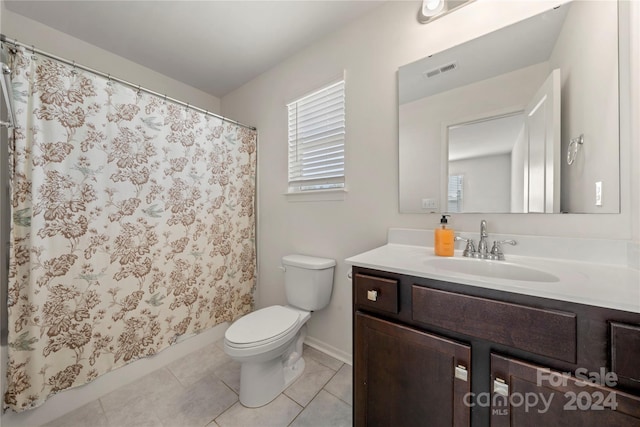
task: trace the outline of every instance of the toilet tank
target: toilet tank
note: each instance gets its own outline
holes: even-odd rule
[[[321,258],[302,255],[287,255],[282,258],[282,263],[284,268],[286,297],[289,304],[298,308],[310,311],[318,310],[327,306],[330,300],[333,284],[334,268],[336,264],[335,260],[326,258]]]

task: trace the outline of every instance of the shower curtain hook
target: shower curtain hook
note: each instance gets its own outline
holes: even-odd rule
[[[167,96],[168,95],[164,94],[164,97],[163,104],[167,105],[166,104],[167,100]]]
[[[107,80],[107,85],[110,86],[112,85],[111,76],[109,72],[108,74],[108,78],[107,76],[108,82]]]
[[[138,85],[137,90],[137,96],[141,96],[141,85]]]
[[[71,72],[74,76],[75,74],[76,76],[77,72],[75,60],[73,60],[72,63],[73,70],[72,68]]]
[[[32,54],[31,59],[36,61],[37,57],[35,53],[35,48],[33,44],[32,46]]]

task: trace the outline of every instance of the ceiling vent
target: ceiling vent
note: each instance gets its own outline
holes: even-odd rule
[[[427,71],[422,74],[427,78],[431,78],[446,72],[452,71],[456,69],[457,67],[457,62],[453,62],[446,64],[433,69]]]

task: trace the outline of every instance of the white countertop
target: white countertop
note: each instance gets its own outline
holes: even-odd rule
[[[507,255],[507,261],[479,261],[486,262],[509,263],[539,270],[555,275],[559,280],[555,282],[532,282],[479,276],[450,271],[435,267],[427,261],[440,258],[435,256],[431,247],[392,243],[380,247],[346,259],[347,263],[355,266],[432,279],[527,295],[640,313],[640,271],[625,266],[568,260],[562,260],[529,256]],[[462,258],[462,251],[457,249],[453,258]]]

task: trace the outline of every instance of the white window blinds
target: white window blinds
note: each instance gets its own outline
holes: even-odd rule
[[[345,105],[345,82],[342,80],[287,105],[288,111],[288,176],[289,192],[294,192],[344,187]]]
[[[463,175],[450,175],[448,183],[448,212],[462,212],[463,204]]]

